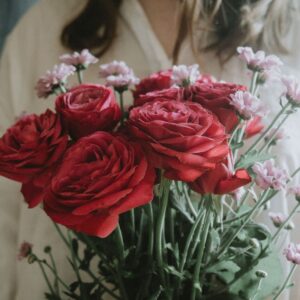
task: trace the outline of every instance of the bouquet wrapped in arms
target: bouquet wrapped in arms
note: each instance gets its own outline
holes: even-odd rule
[[[295,168],[292,174],[279,167],[272,151],[280,139],[284,138],[282,127],[291,114],[295,114],[300,104],[300,83],[294,78],[280,74],[281,61],[275,56],[259,51],[255,53],[251,48],[239,47],[239,58],[244,61],[252,77],[249,87],[218,81],[209,75],[200,74],[197,65],[188,66],[178,65],[169,70],[160,71],[140,81],[126,63],[116,61],[100,66],[100,77],[105,79],[106,85],[83,83],[83,71],[98,61],[88,50],[60,56],[61,63],[39,79],[36,87],[38,96],[43,99],[56,94],[55,111],[49,110],[40,115],[25,114],[0,138],[0,175],[22,183],[21,191],[30,209],[40,205],[54,223],[53,230],[57,230],[68,251],[66,261],[74,273],[74,282],[66,282],[57,271],[54,252],[50,245],[45,245],[44,257],[37,257],[30,242],[22,243],[18,259],[27,258],[29,263],[38,263],[47,284],[46,299],[121,299],[125,300],[186,299],[265,299],[269,296],[276,300],[289,287],[292,273],[300,262],[300,245],[290,244],[283,252],[292,267],[287,278],[281,278],[280,249],[276,243],[283,230],[293,230],[292,218],[300,207],[300,186],[293,184],[293,179],[300,169]],[[268,203],[282,190],[295,196],[294,208],[288,216],[278,212],[268,212],[275,227],[271,230],[267,226],[257,223],[256,217],[268,208]],[[281,108],[269,124],[262,122],[268,108],[260,96],[260,89],[267,81],[272,89],[272,80],[282,83]],[[132,91],[133,105],[126,110],[124,102],[124,94]],[[70,88],[66,79],[77,73],[79,84]]]

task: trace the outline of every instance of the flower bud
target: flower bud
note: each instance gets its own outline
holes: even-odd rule
[[[295,226],[293,222],[289,222],[286,226],[285,229],[288,230],[292,230],[296,227]]]
[[[257,272],[256,270],[256,276],[260,278],[265,278],[269,275],[268,274],[267,272],[262,270],[258,270]]]
[[[37,257],[33,254],[31,254],[29,255],[27,260],[29,264],[32,264],[37,261]]]
[[[50,253],[52,249],[51,248],[50,246],[46,246],[44,249],[45,254],[46,253]]]
[[[258,240],[255,238],[251,238],[250,241],[250,245],[254,248],[260,248],[260,244]]]

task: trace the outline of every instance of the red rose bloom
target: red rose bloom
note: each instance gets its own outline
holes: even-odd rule
[[[56,102],[56,111],[61,115],[64,126],[66,127],[72,137],[76,139],[88,135],[97,131],[101,131],[112,130],[120,120],[121,112],[119,107],[115,99],[114,93],[111,89],[101,85],[83,84],[73,88],[68,92],[57,97]]]
[[[153,197],[153,187],[155,179],[155,171],[148,163],[140,145],[129,142],[120,136],[114,136],[105,132],[97,132],[89,136],[82,138],[68,150],[62,163],[53,177],[45,198],[45,212],[56,222],[62,224],[69,228],[91,235],[106,237],[117,227],[119,214],[126,212],[134,208],[145,204],[151,201]]]
[[[42,199],[41,193],[49,179],[49,171],[61,157],[65,151],[68,143],[68,137],[63,131],[59,117],[48,109],[45,113],[38,116],[34,114],[30,115],[24,116],[4,134],[0,140],[0,174],[10,179],[23,183],[22,191],[30,207],[37,205]]]
[[[205,108],[213,112],[218,117],[220,121],[225,127],[227,132],[230,132],[234,129],[238,122],[238,117],[234,109],[230,103],[230,96],[240,90],[245,91],[248,89],[244,86],[238,85],[232,83],[210,82],[197,82],[195,85],[191,86],[192,100],[200,104]]]
[[[137,101],[140,96],[145,94],[149,92],[161,90],[166,89],[171,87],[171,79],[172,73],[169,69],[168,71],[162,71],[152,74],[148,77],[141,80],[139,84],[135,86],[135,91],[134,89],[133,94],[135,101]]]
[[[214,168],[215,164],[223,160],[228,153],[227,137],[225,133],[225,129],[215,116],[196,103],[175,101],[157,101],[147,103],[140,107],[133,108],[130,112],[127,128],[132,137],[142,143],[149,157],[154,166],[165,170],[164,176],[170,179],[186,181],[193,181],[206,171]]]
[[[174,100],[183,101],[187,100],[186,98],[185,91],[184,89],[176,87],[172,87],[168,89],[167,89],[150,92],[146,94],[141,95],[136,99],[134,101],[134,106],[141,106],[146,103],[156,101],[170,101]]]
[[[216,168],[212,170],[207,172],[200,177],[192,183],[190,183],[190,187],[195,191],[201,194],[207,194],[209,193],[221,195],[226,194],[233,192],[237,189],[251,182],[251,178],[246,169],[241,169],[237,170],[233,173],[229,168],[227,163],[218,163]]]

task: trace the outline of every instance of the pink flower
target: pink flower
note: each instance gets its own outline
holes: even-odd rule
[[[21,244],[19,251],[18,256],[17,255],[18,260],[21,260],[27,257],[31,254],[33,245],[25,241]]]
[[[94,64],[98,62],[98,59],[89,52],[89,50],[85,49],[80,52],[75,52],[72,54],[65,54],[61,56],[60,57],[60,61],[68,65],[72,65],[78,68],[79,67],[86,69],[90,64]]]
[[[269,216],[275,227],[279,227],[286,221],[287,217],[287,216],[281,213],[277,213],[271,212],[270,211]],[[289,222],[286,226],[285,228],[287,229],[291,229],[294,228],[294,224],[291,222]]]
[[[191,84],[195,83],[199,77],[200,75],[199,68],[200,67],[196,64],[190,66],[182,65],[173,66],[171,79],[173,84],[180,86],[188,86]]]
[[[296,186],[289,188],[288,192],[290,193],[288,194],[294,195],[297,201],[300,201],[300,185]]]
[[[139,83],[139,79],[135,76],[133,70],[128,67],[125,62],[121,61],[113,61],[112,63],[106,64],[100,66],[100,73],[99,71],[100,78],[105,78],[106,80],[106,84],[113,87],[117,90],[126,90],[130,85],[134,85]]]
[[[254,96],[250,93],[246,91],[237,91],[236,93],[231,95],[230,104],[234,106],[235,110],[236,109],[243,119],[247,119],[248,120],[255,117],[259,116],[263,116],[265,114],[265,110],[261,102],[258,98]]]
[[[257,71],[259,71],[277,69],[283,64],[282,62],[277,56],[273,55],[268,55],[263,51],[259,51],[255,53],[254,52],[252,48],[248,47],[238,47],[237,50],[240,59],[247,63],[249,69]]]
[[[288,174],[287,174],[286,170],[279,168],[274,165],[274,160],[271,159],[266,161],[262,163],[256,163],[252,168],[252,169],[256,175],[255,181],[258,186],[263,189],[271,188],[275,190],[280,190],[285,188],[286,186],[287,181],[289,178]]]
[[[130,73],[131,69],[128,67],[126,63],[122,61],[117,61],[115,60],[110,63],[100,65],[100,69],[99,74],[101,78],[105,78],[111,75],[124,75],[128,73]]]
[[[133,73],[129,73],[129,74],[122,75],[124,74],[115,75],[111,75],[106,78],[106,82],[107,86],[111,86],[115,88],[127,88],[128,86],[138,84],[139,80],[135,77]]]
[[[276,143],[278,141],[283,139],[287,137],[285,130],[282,128],[281,127],[278,131],[276,128],[272,128],[265,137],[265,141],[270,141],[268,140],[272,139],[272,143]]]
[[[287,260],[295,264],[299,265],[300,263],[300,244],[298,244],[290,243],[286,249],[284,251],[284,255],[285,255]]]
[[[37,83],[35,88],[37,92],[38,97],[41,98],[46,98],[53,93],[55,89],[59,87],[60,84],[64,85],[68,77],[73,74],[76,70],[77,69],[73,66],[68,65],[61,63],[63,64],[55,65],[52,70],[48,70],[45,75],[40,78]]]
[[[284,92],[288,100],[293,104],[299,106],[300,104],[300,81],[293,76],[283,76],[281,79],[285,89],[285,92]]]

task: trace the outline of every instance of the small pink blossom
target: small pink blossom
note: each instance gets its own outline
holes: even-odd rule
[[[139,83],[139,80],[135,77],[133,73],[129,73],[129,74],[122,75],[124,74],[115,75],[111,75],[107,77],[106,78],[106,84],[115,88],[120,88],[127,87],[133,85],[135,85]]]
[[[135,76],[133,70],[128,67],[125,62],[121,61],[113,61],[112,63],[106,64],[100,66],[100,73],[99,71],[100,78],[105,78],[106,80],[106,84],[113,87],[117,89],[122,89],[126,88],[131,85],[135,85],[139,83],[139,79]]]
[[[33,245],[25,241],[21,244],[19,251],[18,256],[17,255],[18,260],[21,260],[28,257],[31,254]]]
[[[270,211],[269,216],[275,227],[279,227],[286,221],[287,217],[287,216],[281,213],[277,213],[271,212]],[[291,222],[289,222],[286,227],[286,229],[290,229],[294,227],[294,224]]]
[[[299,203],[300,201],[300,185],[299,185],[297,186],[296,186],[289,188],[288,193],[295,196],[296,199]]]
[[[73,74],[76,70],[77,69],[73,66],[68,65],[61,63],[63,64],[55,65],[52,70],[48,70],[45,75],[40,78],[37,83],[35,88],[37,92],[38,97],[41,98],[46,98],[53,93],[55,88],[56,88],[61,84],[65,84],[66,81],[69,76]]]
[[[234,106],[235,110],[236,109],[243,119],[247,119],[248,120],[257,116],[262,116],[265,114],[265,110],[260,100],[256,97],[251,94],[252,93],[241,91],[237,91],[236,93],[231,95],[231,97],[230,104]]]
[[[90,64],[94,64],[98,62],[98,59],[90,53],[90,51],[86,49],[85,49],[80,52],[75,52],[72,54],[65,54],[61,56],[60,57],[60,61],[68,65],[72,65],[76,67],[80,67],[87,68]]]
[[[258,186],[263,189],[271,188],[275,190],[279,190],[284,189],[289,178],[288,174],[285,170],[275,166],[274,162],[275,161],[271,159],[266,161],[262,163],[256,163],[252,168],[254,172],[256,175],[255,181]]]
[[[300,82],[296,77],[292,76],[283,76],[281,79],[282,82],[284,86],[285,90],[284,94],[287,96],[288,100],[294,104],[295,105],[300,105]]]
[[[290,243],[287,248],[283,252],[286,257],[287,260],[295,264],[299,265],[300,263],[300,244],[298,244]]]
[[[254,52],[252,48],[248,47],[238,47],[237,50],[240,59],[247,63],[249,69],[259,71],[277,69],[283,64],[282,62],[277,56],[273,55],[266,55],[265,51],[260,51]]]
[[[100,65],[100,70],[99,72],[100,78],[105,78],[112,75],[125,75],[131,72],[131,70],[124,61],[117,61],[115,60],[110,63]]]
[[[275,142],[277,142],[277,141],[285,139],[287,136],[287,135],[284,129],[282,128],[281,128],[277,130],[276,128],[272,128],[265,137],[265,140],[268,141],[271,139]]]
[[[173,66],[171,79],[173,84],[180,86],[187,86],[196,82],[199,78],[200,74],[199,70],[199,66],[196,64],[190,66],[182,65]]]

